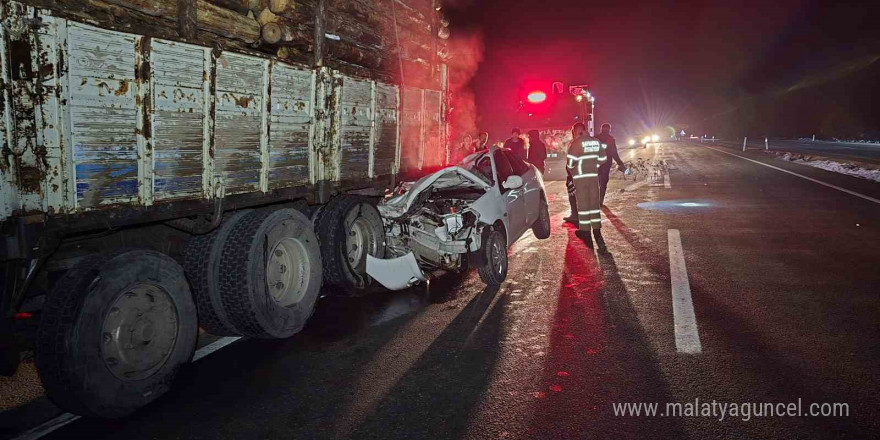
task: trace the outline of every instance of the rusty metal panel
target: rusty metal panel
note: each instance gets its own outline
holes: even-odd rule
[[[69,106],[78,206],[85,208],[93,208],[102,205],[118,203],[136,203],[139,194],[138,169],[138,130],[139,126],[135,74],[137,60],[135,48],[138,41],[137,36],[70,23],[68,31],[70,98]]]
[[[398,125],[397,121],[398,109],[398,86],[376,83],[375,89],[375,128],[373,152],[373,176],[381,176],[393,174],[396,168],[398,140]]]
[[[405,171],[421,169],[421,162],[420,164],[422,141],[422,132],[421,128],[422,122],[422,89],[406,87],[402,91],[400,121],[400,169]]]
[[[15,168],[12,162],[12,150],[13,146],[11,142],[12,136],[11,99],[7,85],[10,80],[8,66],[6,26],[0,26],[0,82],[2,94],[2,107],[0,107],[0,152],[0,221],[4,220],[15,211],[21,208],[17,189]],[[5,7],[0,3],[0,9]]]
[[[372,117],[371,105],[372,101],[372,82],[345,77],[342,86],[342,102],[340,107],[341,127],[340,139],[339,170],[340,180],[348,180],[365,179],[369,177],[369,163]]]
[[[424,95],[422,121],[422,128],[423,132],[422,137],[422,168],[433,169],[439,168],[445,164],[446,152],[441,140],[441,112],[442,96],[439,91],[425,90]]]
[[[207,48],[163,40],[153,40],[151,51],[151,58],[154,102],[152,135],[154,170],[153,175],[156,201],[187,198],[199,198],[205,193],[204,166],[204,147],[206,135],[207,113],[205,106],[205,89],[206,73],[209,69],[205,62]]]
[[[266,60],[258,58],[230,53],[225,53],[216,59],[216,109],[214,133],[214,149],[215,171],[223,181],[226,195],[260,190],[262,165],[264,101]]]
[[[311,180],[309,163],[314,111],[314,72],[296,68],[277,62],[272,69],[271,102],[271,109],[269,125],[268,187],[272,189],[308,184]]]
[[[66,21],[50,17],[41,17],[42,26],[36,29],[37,42],[35,62],[39,67],[40,98],[34,114],[36,126],[36,146],[45,153],[41,160],[44,170],[44,178],[42,208],[48,212],[61,212],[75,208],[75,188],[71,179],[67,179],[67,166],[72,163],[72,156],[69,156],[69,136],[62,106],[67,93],[67,74],[63,60],[65,55],[67,31]]]

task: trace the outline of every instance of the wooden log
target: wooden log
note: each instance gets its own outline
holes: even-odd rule
[[[192,40],[196,38],[198,29],[197,20],[197,8],[194,0],[177,0],[178,12],[178,32],[184,39]]]
[[[327,33],[338,35],[342,39],[350,41],[360,45],[381,47],[392,46],[393,40],[388,41],[383,37],[383,33],[381,29],[377,29],[357,20],[352,16],[344,14],[332,14],[328,17],[327,26]]]
[[[327,39],[325,43],[327,47],[327,57],[344,61],[353,64],[369,68],[380,68],[386,61],[381,51],[377,49],[368,48],[360,46],[344,41],[333,40]]]
[[[260,33],[259,25],[255,20],[224,8],[215,5],[204,0],[195,0],[195,5],[198,29],[217,35],[250,43],[258,41]],[[178,0],[104,0],[108,3],[156,17],[176,20],[178,16]],[[90,3],[99,3],[92,0]]]
[[[277,14],[281,14],[297,8],[297,3],[293,0],[269,0],[269,8],[273,13]]]
[[[261,10],[257,17],[257,21],[261,26],[265,26],[271,23],[278,23],[279,17],[268,8]]]
[[[260,26],[254,19],[223,8],[218,7],[203,0],[199,0],[197,4],[198,8],[197,10],[198,24],[199,28],[224,37],[241,40],[250,43],[257,42],[260,37]]]
[[[219,7],[220,7],[232,10],[240,14],[245,15],[250,11],[250,0],[206,0],[209,2]]]

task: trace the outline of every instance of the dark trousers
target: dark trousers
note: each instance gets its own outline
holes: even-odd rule
[[[566,184],[571,211],[571,216],[578,218],[577,200],[576,195],[576,190],[572,176],[569,169],[566,167],[566,172],[567,176],[566,180]]]
[[[606,169],[600,168],[598,173],[599,175],[600,201],[600,205],[604,205],[604,200],[609,180],[610,172],[610,168]]]

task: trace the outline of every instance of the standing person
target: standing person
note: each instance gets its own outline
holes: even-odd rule
[[[588,247],[592,248],[593,244],[590,234],[592,230],[600,256],[609,254],[601,232],[601,217],[598,180],[599,165],[607,159],[603,144],[597,139],[589,136],[584,123],[576,123],[572,128],[573,139],[568,149],[568,160],[567,167],[570,171],[574,184],[577,203],[578,225],[576,236],[584,240]]]
[[[474,143],[474,148],[473,152],[479,151],[488,148],[488,144],[489,136],[488,132],[481,132],[478,137],[478,141]]]
[[[528,161],[536,167],[540,171],[542,175],[545,173],[545,160],[547,156],[546,147],[545,143],[540,138],[540,133],[536,130],[530,130],[528,133],[529,138]]]
[[[511,132],[511,136],[504,144],[504,148],[510,149],[513,154],[517,156],[524,161],[526,160],[525,148],[525,144],[524,140],[520,138],[521,132],[519,128],[513,128]]]
[[[619,155],[617,148],[615,139],[611,134],[611,123],[604,123],[601,127],[601,133],[596,137],[606,148],[607,158],[613,159],[617,163],[619,171],[625,171],[626,167]],[[604,206],[604,200],[609,180],[611,164],[611,160],[605,160],[600,164],[598,172],[599,176],[600,200],[600,204]]]

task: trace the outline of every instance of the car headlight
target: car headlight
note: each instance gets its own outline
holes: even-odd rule
[[[647,136],[642,139],[642,143],[645,144],[649,143],[651,141],[651,137]]]
[[[635,145],[635,141],[634,139],[630,139],[628,143],[630,146],[634,146]]]
[[[655,135],[652,136],[653,143],[654,142],[658,142],[659,140],[659,136],[655,134]]]

